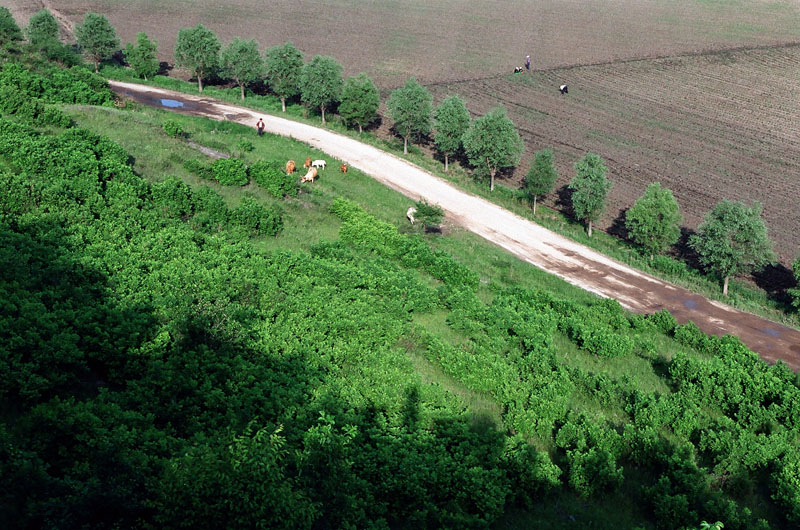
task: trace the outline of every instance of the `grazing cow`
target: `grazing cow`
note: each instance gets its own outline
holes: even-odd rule
[[[343,163],[340,167],[340,171],[345,174],[347,173],[348,167],[347,165]]]
[[[515,67],[514,69],[514,73],[521,73],[523,71],[522,67]]]
[[[414,215],[417,211],[417,209],[416,208],[412,206],[407,210],[406,215],[412,225],[415,223]]]
[[[289,175],[293,174],[296,168],[295,163],[293,160],[289,160],[286,164],[286,171],[287,175]]]
[[[317,169],[313,167],[311,167],[307,173],[306,175],[301,178],[301,183],[308,182],[312,182],[312,184],[314,180],[317,176]]]
[[[564,84],[559,87],[560,92],[563,96],[563,94],[568,94],[568,85]]]
[[[326,161],[324,160],[314,160],[310,166],[320,168],[324,170],[326,166]]]
[[[309,157],[307,157],[304,163],[304,168],[308,168],[311,167],[311,158]]]

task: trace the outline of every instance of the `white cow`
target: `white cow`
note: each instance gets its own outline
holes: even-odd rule
[[[412,225],[415,223],[414,215],[417,211],[416,207],[411,206],[407,211],[406,215]]]
[[[324,170],[326,166],[326,161],[324,160],[315,160],[311,163],[312,167],[318,167]]]

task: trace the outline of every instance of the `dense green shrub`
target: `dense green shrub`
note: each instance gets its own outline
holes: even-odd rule
[[[245,186],[248,182],[247,169],[243,161],[235,158],[222,158],[214,161],[211,166],[215,179],[221,184],[225,186]]]
[[[166,119],[162,125],[162,128],[167,135],[171,137],[176,138],[183,136],[184,132],[183,126],[178,122],[171,119]]]
[[[154,205],[162,210],[165,216],[181,218],[193,214],[194,204],[192,190],[182,181],[176,177],[168,177],[160,182],[152,183],[151,190]]]
[[[657,327],[661,332],[667,335],[671,335],[677,326],[677,321],[673,315],[663,308],[661,311],[648,315],[647,320]]]
[[[674,338],[680,343],[694,348],[700,352],[709,352],[710,348],[711,340],[708,335],[701,330],[699,328],[695,323],[690,321],[683,325],[677,326],[674,330]]]
[[[283,227],[282,211],[276,206],[267,207],[254,198],[249,196],[245,196],[238,207],[231,212],[231,217],[234,222],[249,232],[254,235],[275,235],[281,231]]]
[[[296,176],[286,174],[285,169],[278,161],[259,161],[249,166],[249,175],[258,185],[266,190],[275,197],[282,198],[285,196],[297,196],[298,188],[298,184]]]
[[[651,262],[652,266],[658,271],[678,277],[686,277],[688,274],[688,269],[685,262],[661,255],[656,255]]]

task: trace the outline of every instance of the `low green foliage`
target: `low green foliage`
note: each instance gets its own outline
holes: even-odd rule
[[[274,196],[281,199],[285,196],[297,196],[298,190],[298,183],[296,175],[287,175],[284,167],[279,161],[260,161],[253,164],[249,167],[249,174],[253,181]]]
[[[213,161],[211,167],[214,177],[218,182],[224,186],[245,186],[248,182],[247,168],[242,160],[234,158],[224,158]]]
[[[183,127],[180,123],[176,121],[171,119],[167,119],[162,123],[162,128],[165,133],[171,137],[176,138],[180,137],[184,135],[184,131]]]
[[[275,235],[281,231],[283,227],[282,213],[278,207],[267,207],[252,197],[244,196],[239,206],[232,211],[231,216],[233,221],[253,235]]]

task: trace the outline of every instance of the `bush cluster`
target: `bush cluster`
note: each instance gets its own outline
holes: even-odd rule
[[[214,161],[211,167],[214,177],[219,183],[225,186],[245,186],[248,182],[247,167],[243,161],[235,158],[223,158]]]
[[[283,166],[277,161],[260,161],[253,164],[249,167],[249,174],[253,181],[277,198],[282,198],[285,196],[297,196],[298,187],[297,182],[297,178],[293,175],[287,175]]]

